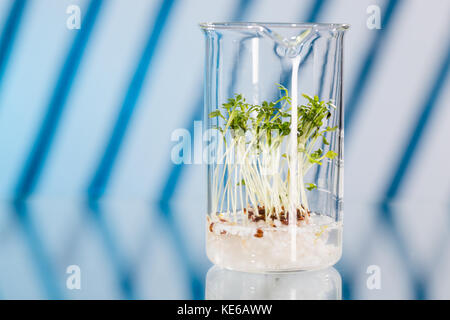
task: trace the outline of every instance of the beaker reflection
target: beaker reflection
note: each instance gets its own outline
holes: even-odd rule
[[[227,270],[214,265],[209,270],[206,277],[205,299],[210,300],[254,300],[338,300],[342,299],[342,281],[339,272],[333,267],[321,270],[280,273],[249,273]]]

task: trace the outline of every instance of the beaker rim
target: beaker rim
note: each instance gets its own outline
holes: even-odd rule
[[[340,23],[297,23],[275,22],[203,22],[198,24],[202,29],[206,30],[225,29],[231,29],[244,30],[266,28],[314,28],[320,30],[333,30],[344,31],[350,28],[350,24]]]

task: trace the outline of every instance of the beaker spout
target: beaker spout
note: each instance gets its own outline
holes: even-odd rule
[[[303,30],[299,34],[289,35],[284,35],[279,32],[281,31],[276,31],[272,28],[270,28],[265,25],[259,25],[259,33],[264,36],[268,37],[278,44],[286,47],[287,48],[297,48],[305,42],[310,39],[313,34],[314,34],[314,30],[312,26]]]

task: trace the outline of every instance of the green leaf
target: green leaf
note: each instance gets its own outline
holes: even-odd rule
[[[335,131],[338,127],[339,126],[331,127],[327,126],[325,130],[325,131],[330,132]]]
[[[311,154],[311,158],[316,159],[320,158],[322,156],[323,152],[324,151],[320,148],[318,149],[314,152]]]
[[[317,185],[316,185],[312,183],[306,183],[306,188],[308,191],[312,191],[313,189],[317,189]]]
[[[329,151],[325,154],[325,158],[326,157],[330,159],[333,159],[339,154],[331,150]]]
[[[211,118],[217,117],[222,115],[221,114],[220,110],[214,110],[216,111],[212,111],[209,115],[210,119]]]

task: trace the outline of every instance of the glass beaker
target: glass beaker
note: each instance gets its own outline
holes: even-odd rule
[[[208,210],[206,220],[206,248],[208,257],[214,264],[230,269],[251,272],[285,271],[318,269],[333,265],[340,259],[342,248],[343,190],[343,137],[342,68],[343,36],[349,25],[340,24],[233,23],[201,23],[206,39],[205,100],[205,142],[204,157],[207,162]]]

